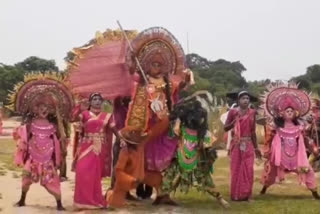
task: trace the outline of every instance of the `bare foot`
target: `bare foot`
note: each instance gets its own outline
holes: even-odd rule
[[[19,201],[13,205],[16,207],[21,207],[26,206],[25,202],[23,201]]]
[[[68,180],[68,178],[66,177],[60,177],[60,182],[63,182]]]
[[[267,187],[265,186],[263,186],[262,190],[260,192],[261,195],[264,195],[266,193]]]
[[[222,198],[218,199],[218,200],[220,204],[221,205],[225,208],[228,209],[226,208],[230,208],[230,204],[225,200]]]
[[[57,210],[61,211],[65,211],[66,209],[62,206],[57,206]]]
[[[320,200],[320,197],[317,191],[312,191],[312,196],[313,194],[314,199],[319,200]]]
[[[157,197],[153,203],[152,204],[152,205],[167,204],[165,205],[175,206],[179,206],[176,202],[171,199],[169,195],[165,195],[163,196],[157,196]]]

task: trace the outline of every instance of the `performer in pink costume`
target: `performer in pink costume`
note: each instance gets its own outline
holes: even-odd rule
[[[225,131],[228,131],[232,129],[232,139],[230,147],[231,168],[231,199],[235,201],[246,201],[250,199],[252,195],[253,184],[254,180],[254,159],[255,155],[259,158],[261,158],[261,153],[257,145],[255,132],[256,128],[255,120],[256,112],[254,109],[249,108],[250,98],[254,98],[246,91],[241,91],[243,92],[238,93],[238,101],[239,107],[230,110],[225,124]]]
[[[38,75],[30,75],[25,78],[25,83],[17,86],[17,92],[11,95],[12,101],[14,101],[14,110],[19,112],[24,115],[24,120],[22,125],[14,130],[13,136],[17,143],[17,150],[15,156],[15,163],[19,166],[23,166],[22,183],[22,192],[20,200],[16,204],[16,206],[25,206],[25,201],[27,193],[32,183],[38,182],[51,194],[55,197],[57,204],[57,210],[64,210],[61,201],[61,197],[60,180],[57,171],[61,163],[61,151],[59,139],[63,140],[64,133],[62,125],[62,118],[67,118],[67,112],[70,112],[73,104],[72,96],[68,92],[67,88],[60,82],[56,79],[54,79],[54,75],[50,76],[40,74]]]
[[[300,183],[304,183],[311,192],[315,199],[320,199],[319,195],[317,191],[315,176],[314,172],[308,161],[307,157],[306,148],[309,144],[307,142],[305,132],[305,127],[299,123],[298,119],[308,114],[311,108],[311,101],[309,95],[303,91],[298,89],[297,85],[289,83],[290,84],[278,83],[278,84],[270,87],[264,98],[264,108],[269,117],[272,117],[274,122],[269,126],[273,129],[270,133],[271,137],[267,138],[271,140],[271,146],[266,155],[267,159],[261,181],[264,186],[260,194],[265,194],[267,189],[278,180],[283,181],[286,173],[294,172],[298,174],[299,180]]]
[[[80,106],[76,107],[73,113],[73,120],[79,120],[82,125],[84,135],[78,147],[75,159],[75,170],[76,176],[75,180],[74,207],[77,209],[90,209],[105,208],[107,205],[106,201],[102,193],[102,186],[101,182],[103,177],[110,177],[111,173],[112,157],[111,153],[112,143],[112,133],[119,137],[114,123],[112,114],[101,111],[102,97],[99,93],[94,93],[90,95],[89,101],[90,103],[89,109],[80,113]]]

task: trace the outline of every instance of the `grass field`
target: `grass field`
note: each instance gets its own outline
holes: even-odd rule
[[[296,175],[288,175],[286,181],[282,184],[276,184],[269,189],[266,195],[262,196],[258,194],[261,188],[259,181],[261,173],[261,169],[257,169],[255,172],[255,180],[253,200],[252,202],[231,202],[231,208],[227,210],[222,209],[215,200],[207,195],[192,190],[186,195],[178,192],[174,195],[176,200],[182,206],[179,208],[165,208],[166,213],[228,213],[251,214],[255,213],[260,214],[271,214],[275,213],[280,214],[320,214],[320,201],[313,200],[311,194],[304,186],[299,186]],[[20,170],[15,167],[13,163],[13,155],[15,147],[14,143],[10,140],[0,140],[0,177],[6,174],[8,170],[14,171],[13,176],[20,176]],[[218,159],[215,165],[215,183],[218,189],[229,202],[229,160],[226,156]],[[148,202],[147,205],[143,204],[136,206],[130,207],[130,211],[135,209],[135,213],[157,213],[157,208],[153,207]],[[4,193],[0,189],[0,200]],[[104,181],[105,186],[110,181]],[[317,180],[319,185],[319,174]]]

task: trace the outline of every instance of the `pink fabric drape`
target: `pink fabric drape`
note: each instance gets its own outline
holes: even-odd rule
[[[252,196],[252,192],[254,179],[254,171],[253,167],[255,154],[253,144],[251,138],[253,132],[255,132],[255,111],[250,108],[244,116],[239,116],[238,109],[231,109],[228,115],[227,119],[226,124],[230,124],[236,118],[231,144],[230,156],[231,160],[230,164],[231,176],[231,199],[236,201],[247,200]]]
[[[55,152],[55,162],[56,166],[60,166],[61,162],[61,152],[60,143],[55,134],[53,137]]]
[[[74,92],[79,94],[83,97],[88,97],[93,92],[100,92],[105,99],[113,99],[119,96],[130,96],[133,82],[132,80],[133,76],[130,75],[128,67],[125,62],[125,58],[127,49],[127,43],[124,39],[119,41],[111,41],[101,45],[96,45],[88,49],[84,53],[76,62],[77,66],[72,67],[69,71],[69,79]]]
[[[13,132],[13,137],[16,142],[16,149],[14,157],[14,163],[18,166],[23,166],[24,162],[23,164],[26,155],[27,145],[27,134],[26,125],[21,126],[17,127],[16,127]]]
[[[113,118],[110,114],[102,112],[98,115],[95,115],[88,111],[84,111],[82,115],[84,127],[84,137],[80,145],[80,150],[76,166],[75,190],[74,195],[74,205],[76,208],[91,209],[106,207],[107,204],[102,193],[102,186],[101,182],[103,177],[111,175],[111,161],[112,134],[109,127],[112,124]]]
[[[29,189],[30,185],[33,183],[39,182],[43,186],[52,194],[56,197],[61,197],[60,179],[55,168],[60,165],[61,157],[60,144],[56,136],[56,131],[52,124],[42,124],[35,120],[30,125],[30,133],[32,133],[32,139],[28,139],[28,133],[26,125],[20,126],[15,129],[13,133],[13,137],[17,142],[17,147],[14,160],[15,164],[19,166],[23,166],[25,173],[22,178],[22,187],[24,190]],[[41,150],[42,147],[46,148],[48,150]]]
[[[300,132],[297,142],[297,153],[295,157],[296,163],[293,159],[292,165],[295,168],[291,169],[286,169],[282,162],[282,155],[284,155],[282,150],[286,148],[284,148],[281,143],[281,138],[278,133],[274,137],[272,143],[270,160],[267,160],[263,174],[262,173],[261,183],[266,186],[270,186],[275,183],[277,178],[281,181],[285,178],[286,170],[289,172],[294,172],[298,174],[299,182],[300,184],[304,183],[310,189],[315,189],[316,185],[314,173],[308,161],[307,156],[304,140],[302,133]],[[308,172],[302,172],[301,169],[308,169]]]

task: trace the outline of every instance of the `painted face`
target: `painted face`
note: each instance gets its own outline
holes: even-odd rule
[[[149,71],[150,76],[154,77],[158,77],[157,78],[161,76],[162,74],[162,64],[158,62],[152,62],[151,64],[150,73]]]
[[[247,95],[242,95],[239,99],[239,105],[242,107],[248,107],[250,103],[250,97]]]
[[[97,96],[95,96],[91,99],[90,104],[90,106],[96,109],[97,109],[101,108],[102,102],[102,101],[101,97]]]
[[[40,104],[38,108],[38,114],[39,118],[43,118],[41,119],[47,118],[48,114],[49,114],[49,110],[47,105],[45,104]]]
[[[284,111],[284,119],[287,120],[293,120],[295,117],[295,112],[293,108],[290,107],[288,108]]]

